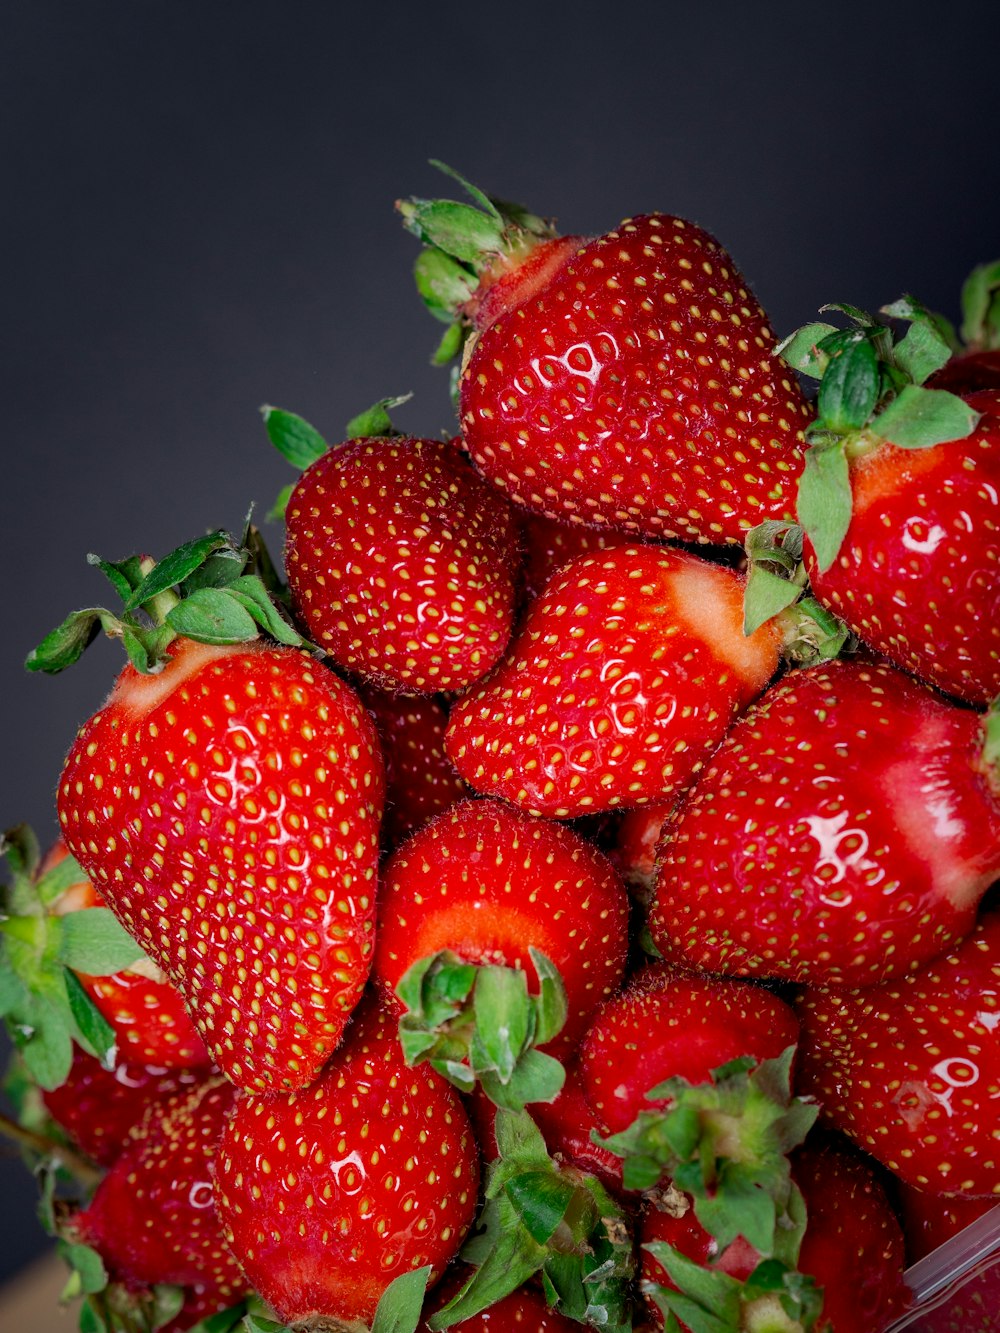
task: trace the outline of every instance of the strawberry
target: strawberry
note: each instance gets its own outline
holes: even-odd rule
[[[468,796],[469,790],[446,755],[444,741],[448,715],[444,704],[436,697],[399,695],[364,685],[357,692],[375,721],[381,742],[386,772],[386,802],[382,828],[382,847],[390,851],[433,817],[455,802]]]
[[[113,1280],[132,1290],[164,1284],[178,1285],[212,1303],[217,1310],[232,1304],[246,1289],[246,1281],[226,1245],[213,1204],[213,1164],[225,1120],[236,1091],[219,1076],[202,1080],[198,1087],[182,1090],[154,1105],[146,1119],[132,1131],[124,1149],[98,1187],[88,1207],[77,1215],[70,1226],[77,1241],[97,1249]]]
[[[42,1100],[50,1116],[69,1136],[71,1141],[98,1164],[108,1167],[116,1161],[127,1141],[130,1130],[141,1122],[152,1105],[162,1103],[176,1093],[191,1089],[205,1080],[204,1071],[195,1069],[161,1069],[117,1061],[110,1069],[82,1050],[77,1050],[67,1080],[57,1088],[42,1092]]]
[[[471,1128],[456,1093],[430,1069],[407,1069],[396,1040],[396,1020],[387,1008],[368,1001],[350,1027],[344,1041],[313,1085],[298,1092],[265,1097],[240,1093],[219,1147],[215,1184],[217,1204],[231,1247],[255,1288],[286,1323],[321,1319],[370,1322],[382,1292],[396,1276],[430,1264],[436,1278],[458,1249],[473,1218],[477,1195],[478,1157]]]
[[[773,621],[747,638],[742,631],[742,581],[734,571],[679,550],[624,544],[594,555],[578,557],[552,578],[533,605],[498,668],[459,699],[451,712],[447,748],[459,772],[475,788],[504,798],[534,814],[558,818],[650,803],[661,804],[684,788],[736,717],[761,691],[777,668],[780,632]]]
[[[479,207],[445,201],[412,200],[400,206],[407,227],[429,246],[418,270],[418,284],[433,313],[472,325],[460,382],[460,419],[469,452],[482,472],[521,506],[555,517],[646,535],[716,543],[741,541],[746,530],[762,519],[790,515],[808,409],[796,382],[774,354],[771,325],[728,254],[712,236],[690,221],[664,214],[635,217],[597,239],[557,238],[538,219],[496,203],[466,184]],[[461,340],[457,332],[443,348],[450,352]]]
[[[622,535],[546,517],[540,514],[524,512],[520,522],[524,552],[522,575],[524,597],[529,603],[537,597],[550,577],[579,555],[596,553],[614,544],[627,544],[627,539]]]
[[[625,969],[628,908],[626,891],[608,861],[572,830],[526,817],[495,800],[474,800],[456,804],[419,831],[386,862],[379,897],[379,917],[373,974],[387,989],[395,989],[415,962],[447,949],[470,963],[499,963],[538,975],[528,949],[538,949],[559,970],[566,993],[569,1017],[558,1039],[558,1050],[567,1051],[582,1034],[595,1007],[617,988]]]
[[[672,812],[663,831],[657,893],[649,921],[653,942],[681,952],[690,964],[714,971],[846,986],[867,986],[916,968],[972,930],[979,901],[1000,871],[1000,788],[996,768],[995,722],[954,706],[894,668],[845,660],[790,673],[736,723],[687,797]]]
[[[302,419],[276,409],[264,409],[271,438],[281,445],[294,433],[293,458],[312,460],[292,491],[286,507],[286,568],[295,605],[310,634],[340,665],[383,688],[423,693],[461,689],[490,669],[505,648],[512,628],[518,536],[510,506],[475,473],[462,453],[448,442],[395,435],[384,414],[372,424],[367,416],[346,441],[330,448]],[[311,452],[303,458],[301,440],[311,431]]]
[[[696,1219],[692,1209],[648,1210],[643,1225],[643,1278],[664,1296],[679,1289],[656,1256],[659,1252],[676,1268],[676,1258],[660,1247],[667,1247],[716,1276],[710,1287],[707,1276],[701,1292],[714,1288],[717,1295],[710,1312],[719,1317],[730,1303],[742,1318],[736,1328],[772,1328],[794,1333],[820,1328],[826,1333],[882,1333],[905,1312],[911,1300],[903,1279],[904,1245],[900,1225],[875,1174],[859,1155],[828,1144],[802,1147],[794,1156],[793,1175],[804,1196],[808,1218],[796,1260],[798,1274],[781,1275],[773,1290],[760,1267],[761,1255],[741,1236],[722,1249]],[[669,1306],[680,1316],[686,1305],[674,1296]],[[663,1328],[660,1305],[648,1301]],[[674,1328],[687,1329],[688,1325],[679,1321]],[[677,1275],[690,1276],[682,1265]],[[777,1292],[793,1307],[783,1306]]]
[[[623,812],[614,834],[614,843],[609,852],[610,857],[621,873],[632,896],[643,908],[648,909],[656,883],[656,852],[664,824],[673,804],[639,806]]]
[[[921,1306],[920,1333],[996,1333],[996,1313],[1000,1307],[1000,1255],[995,1244],[1000,1218],[1000,1208],[995,1197],[987,1199],[936,1195],[901,1184],[899,1191],[901,1217],[911,1264],[910,1280],[919,1298],[927,1292],[928,1308]],[[947,1300],[941,1300],[941,1283],[943,1271],[949,1276]]]
[[[974,932],[951,952],[913,974],[860,991],[809,989],[798,1002],[803,1033],[798,1079],[799,1088],[818,1097],[828,1121],[915,1188],[964,1196],[1000,1196],[1000,1125],[995,1108],[1000,1081],[1000,912],[983,912]]]
[[[134,574],[122,621],[103,611],[77,613],[36,651],[31,665],[54,671],[67,664],[67,639],[80,651],[98,617],[123,636],[132,656],[103,707],[82,728],[67,758],[59,784],[58,813],[66,844],[125,927],[181,992],[203,1040],[220,1069],[236,1083],[266,1091],[308,1085],[334,1048],[365,983],[371,962],[378,833],[385,778],[374,725],[349,686],[291,644],[302,642],[274,609],[260,580],[243,572],[248,550],[217,534],[181,548],[144,574],[124,565],[110,568],[123,580]],[[259,622],[284,642],[271,647],[255,639]],[[132,607],[152,611],[153,628],[142,626]]]
[[[449,1326],[463,1333],[573,1333],[580,1325],[548,1306],[540,1293],[526,1286],[518,1289],[482,1311]],[[468,1279],[469,1270],[460,1268],[433,1293],[427,1313],[434,1314],[457,1293]],[[422,1322],[418,1333],[429,1333],[428,1323]]]
[[[806,535],[805,562],[814,596],[841,617],[863,642],[904,669],[969,702],[983,705],[1000,692],[1000,471],[1000,403],[993,392],[964,398],[923,384],[951,351],[932,318],[909,299],[885,308],[887,313],[910,321],[907,337],[894,343],[889,327],[848,306],[856,326],[842,331],[826,324],[808,326],[790,339],[784,354],[798,367],[821,378],[818,415],[799,493],[798,514]]]
[[[989,1215],[998,1218],[998,1200],[994,1197],[982,1197],[939,1194],[919,1189],[900,1181],[897,1187],[900,1216],[906,1239],[908,1257],[911,1264],[927,1256],[981,1217]]]
[[[649,1090],[670,1078],[679,1077],[696,1084],[710,1078],[711,1070],[744,1055],[756,1061],[775,1058],[798,1041],[798,1022],[791,1008],[775,995],[751,983],[685,974],[667,964],[649,966],[633,976],[621,993],[602,1004],[582,1042],[580,1064],[587,1101],[603,1133],[617,1133],[627,1129],[640,1112],[665,1103],[648,1100]]]

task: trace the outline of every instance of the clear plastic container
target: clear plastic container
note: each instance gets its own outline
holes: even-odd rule
[[[914,1295],[914,1307],[903,1319],[896,1321],[886,1333],[994,1333],[1000,1333],[1000,1208],[998,1204],[907,1270],[906,1279]]]

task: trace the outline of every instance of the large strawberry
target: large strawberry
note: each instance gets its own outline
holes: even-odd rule
[[[808,325],[785,344],[785,354],[800,369],[821,377],[818,406],[798,499],[799,520],[806,533],[805,561],[815,597],[836,612],[865,643],[903,668],[968,701],[984,704],[1000,692],[1000,404],[994,392],[962,398],[923,383],[949,356],[950,349],[933,318],[906,299],[885,310],[910,322],[908,335],[895,342],[888,326],[848,307],[855,327],[839,330],[828,324]]]
[[[570,829],[532,819],[493,799],[457,803],[415,834],[386,862],[379,898],[379,919],[373,975],[393,990],[411,966],[445,949],[469,963],[502,964],[523,969],[539,980],[529,949],[540,951],[558,969],[567,994],[568,1018],[559,1038],[560,1049],[568,1049],[582,1034],[595,1007],[618,987],[624,972],[627,946],[628,901],[623,885],[611,865],[595,848]]]
[[[144,575],[125,563],[111,569],[127,585],[124,619],[103,611],[77,613],[35,652],[31,665],[59,670],[84,646],[99,621],[123,637],[132,657],[105,704],[82,728],[70,752],[59,785],[59,816],[66,843],[126,928],[181,990],[195,1023],[219,1067],[234,1081],[266,1092],[308,1084],[335,1046],[365,983],[371,960],[378,835],[385,779],[373,723],[348,685],[290,643],[302,642],[271,605],[259,578],[242,572],[247,553],[222,535],[180,549]],[[259,621],[285,644],[270,646],[255,640]],[[138,607],[153,615],[153,628],[139,618]]]
[[[469,1121],[456,1093],[431,1070],[406,1068],[396,1037],[396,1018],[374,1001],[366,1002],[340,1048],[311,1088],[269,1098],[240,1093],[220,1146],[215,1183],[217,1203],[232,1249],[253,1285],[287,1323],[319,1319],[369,1322],[385,1288],[399,1275],[429,1264],[436,1278],[457,1251],[472,1220],[477,1199],[478,1153]]]
[[[996,1114],[1000,1081],[1000,911],[984,912],[973,933],[950,953],[913,974],[863,991],[811,989],[798,1001],[803,1033],[798,1077],[799,1087],[818,1098],[829,1121],[914,1187],[941,1193],[1000,1197],[1000,1123]]]
[[[739,541],[760,519],[790,516],[808,408],[794,378],[774,354],[774,337],[766,316],[727,252],[711,235],[690,221],[664,214],[635,217],[598,239],[558,238],[538,220],[466,186],[479,206],[418,198],[399,205],[407,226],[429,246],[418,266],[418,285],[433,313],[472,328],[460,382],[462,431],[477,466],[520,505],[556,517],[643,534],[707,542]],[[444,357],[461,343],[460,329],[443,343]]]
[[[515,520],[506,501],[475,472],[462,452],[446,441],[406,437],[394,433],[384,409],[348,425],[348,439],[331,447],[300,417],[271,408],[265,410],[268,433],[285,454],[307,468],[289,496],[286,509],[286,568],[295,604],[309,633],[342,666],[380,686],[415,693],[458,690],[484,674],[502,653],[511,633],[519,541]]]
[[[996,720],[953,705],[893,667],[845,660],[790,673],[736,723],[701,776],[664,825],[656,897],[649,922],[653,940],[712,971],[862,987],[911,970],[971,931],[979,901],[1000,872],[1000,785],[996,756]]]

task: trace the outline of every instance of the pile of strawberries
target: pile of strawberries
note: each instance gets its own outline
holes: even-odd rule
[[[559,237],[545,221],[461,182],[472,202],[411,199],[398,208],[424,247],[415,272],[421,296],[447,327],[436,359],[453,361],[460,434],[420,440],[393,430],[388,399],[356,419],[333,445],[295,413],[264,408],[267,434],[302,475],[282,496],[285,584],[255,527],[194,538],[164,558],[92,559],[122,603],[74,612],[30,655],[29,669],[60,672],[101,632],[120,638],[129,662],[73,744],[57,787],[61,843],[44,857],[23,826],[5,837],[10,876],[0,923],[0,1008],[18,1051],[8,1086],[21,1118],[2,1125],[23,1143],[43,1183],[43,1213],[71,1267],[83,1333],[565,1328],[713,1333],[885,1333],[911,1305],[903,1268],[998,1202],[1000,1194],[1000,796],[1000,265],[986,265],[969,279],[961,334],[907,296],[875,315],[843,305],[780,344],[727,252],[698,225],[662,214],[633,218],[601,238]],[[964,1311],[929,1316],[922,1329],[1000,1330],[988,1275]]]

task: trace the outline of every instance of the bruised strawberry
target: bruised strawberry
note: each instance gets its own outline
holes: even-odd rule
[[[684,788],[739,713],[762,691],[777,667],[781,632],[773,622],[744,637],[741,578],[729,569],[675,549],[622,544],[595,555],[579,557],[554,576],[531,608],[502,662],[491,675],[463,695],[451,710],[447,746],[458,771],[475,789],[501,796],[533,814],[558,818],[664,801]]]
[[[933,961],[916,973],[864,990],[810,989],[796,1002],[802,1024],[798,1087],[819,1100],[826,1118],[907,1183],[919,1189],[964,1196],[1000,1196],[1000,1125],[996,1112],[1000,1066],[1000,912],[983,913],[973,933],[947,955]]]
[[[745,530],[763,519],[790,516],[804,428],[810,414],[796,382],[774,353],[774,337],[766,316],[725,249],[698,225],[663,213],[634,217],[598,239],[555,238],[537,221],[469,189],[481,207],[415,199],[400,206],[408,228],[430,246],[418,270],[418,285],[436,315],[460,315],[474,330],[460,380],[461,424],[470,453],[480,469],[518,504],[547,515],[644,534],[705,542],[741,541]]]
[[[978,903],[1000,871],[1000,793],[992,722],[951,704],[888,665],[842,661],[790,673],[736,723],[697,782],[667,820],[660,857],[657,894],[649,921],[653,942],[682,952],[690,964],[710,970],[844,986],[870,985],[917,967],[967,934],[975,922]]]
[[[627,944],[628,901],[623,885],[607,860],[585,840],[567,828],[532,819],[495,800],[463,801],[444,812],[405,843],[386,863],[379,895],[379,919],[373,975],[392,991],[413,964],[442,950],[451,950],[466,962],[497,963],[537,974],[528,952],[531,947],[545,955],[560,973],[568,1001],[568,1018],[557,1042],[566,1050],[581,1036],[595,1007],[617,988],[624,973]]]
[[[633,976],[622,992],[600,1007],[581,1044],[580,1064],[587,1101],[602,1131],[611,1134],[625,1130],[643,1110],[665,1104],[664,1099],[649,1101],[647,1093],[670,1078],[681,1077],[694,1084],[710,1079],[712,1069],[747,1055],[756,1061],[776,1058],[798,1041],[798,1022],[790,1006],[760,986],[734,980],[690,975],[664,963],[647,967]]]
[[[326,1319],[370,1322],[383,1291],[396,1276],[429,1264],[435,1279],[457,1251],[472,1220],[477,1197],[478,1157],[472,1130],[456,1093],[429,1068],[407,1069],[396,1038],[396,1020],[388,1010],[368,1002],[349,1029],[344,1042],[313,1085],[293,1094],[268,1097],[240,1094],[225,1132],[217,1161],[215,1192],[231,1248],[257,1291],[288,1324]]]

